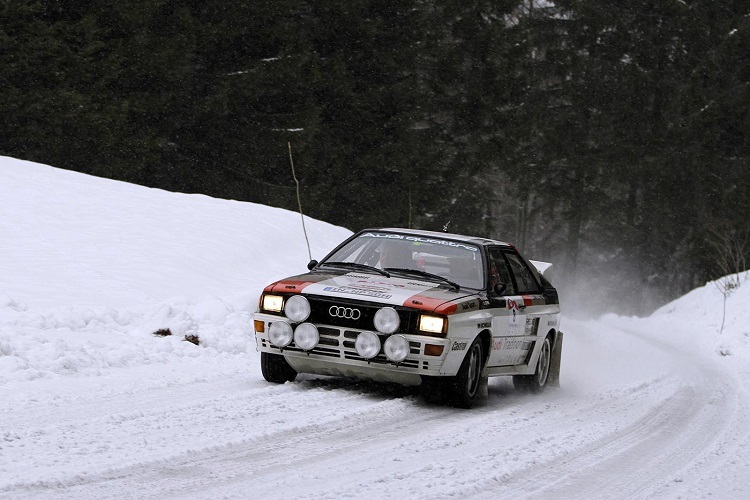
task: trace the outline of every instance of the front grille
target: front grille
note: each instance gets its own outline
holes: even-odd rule
[[[330,325],[345,328],[374,331],[374,315],[381,307],[389,307],[385,305],[375,305],[369,302],[326,297],[307,296],[311,309],[311,314],[307,321],[317,324]],[[400,319],[400,325],[397,333],[406,333],[417,330],[418,313],[411,309],[399,306],[391,306],[398,312]],[[334,313],[338,312],[338,314],[331,314],[333,308]]]
[[[368,331],[379,335],[382,346],[389,335],[378,333],[374,326],[374,317],[376,312],[383,307],[393,307],[400,316],[400,326],[396,333],[405,334],[416,332],[420,311],[400,306],[389,306],[385,304],[375,304],[371,302],[330,297],[306,295],[311,307],[311,314],[305,321],[316,325],[320,337],[318,345],[310,351],[305,351],[295,346],[294,342],[282,349],[275,346],[266,339],[261,339],[261,347],[280,353],[293,353],[297,356],[310,356],[350,362],[372,364],[395,367],[396,363],[389,360],[382,352],[372,359],[368,360],[361,357],[356,351],[355,342],[358,335],[363,331]],[[424,355],[424,343],[435,339],[425,335],[425,342],[410,339],[410,355],[397,365],[403,369],[424,371],[430,369],[429,362],[435,363],[436,357]],[[339,314],[331,315],[331,307],[336,307]]]

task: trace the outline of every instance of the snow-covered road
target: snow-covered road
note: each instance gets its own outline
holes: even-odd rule
[[[562,294],[564,342],[560,388],[535,396],[517,394],[508,380],[491,379],[488,399],[476,409],[461,410],[423,403],[414,389],[333,378],[301,376],[293,383],[272,386],[262,379],[250,321],[263,285],[304,269],[308,257],[297,214],[263,206],[153,190],[0,157],[0,498],[424,498],[750,498],[750,285],[745,274],[726,302],[727,317],[720,333],[725,299],[713,282],[641,319],[610,315],[586,321],[573,319]],[[351,232],[319,221],[307,220],[313,257],[318,259]],[[159,338],[152,333],[167,328],[173,335]],[[182,340],[188,335],[200,338],[200,346]]]
[[[469,411],[424,404],[413,389],[364,383],[343,379],[307,377],[296,383],[274,386],[261,380],[256,353],[236,355],[218,364],[213,359],[190,358],[163,368],[138,367],[88,379],[27,382],[29,391],[14,390],[2,406],[2,458],[13,465],[13,474],[2,473],[0,494],[15,498],[129,498],[241,497],[266,498],[451,498],[609,498],[698,497],[712,495],[711,477],[737,499],[747,493],[748,458],[748,399],[743,381],[728,375],[719,363],[637,331],[629,331],[601,322],[568,321],[561,388],[538,396],[518,395],[507,381],[493,379],[486,404]]]

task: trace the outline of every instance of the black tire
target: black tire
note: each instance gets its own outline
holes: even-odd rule
[[[289,365],[285,358],[281,355],[261,352],[261,368],[262,374],[266,381],[281,384],[292,381],[296,378],[297,374],[296,370]]]
[[[535,372],[533,375],[519,375],[513,376],[514,387],[519,391],[535,393],[539,393],[543,392],[547,385],[549,379],[549,375],[551,360],[551,353],[552,353],[550,336],[547,336],[543,342],[539,356]]]
[[[453,406],[461,408],[471,408],[477,398],[481,381],[482,373],[484,366],[484,348],[478,336],[471,345],[462,363],[456,376],[446,379],[443,391],[445,402]]]

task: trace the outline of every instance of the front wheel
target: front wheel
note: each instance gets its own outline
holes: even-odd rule
[[[444,395],[447,403],[460,408],[471,408],[477,398],[481,381],[484,361],[484,349],[479,338],[476,338],[472,344],[460,367],[456,376],[446,381],[444,389]]]
[[[266,381],[274,383],[282,384],[288,381],[291,382],[296,378],[297,374],[296,370],[289,365],[285,358],[281,355],[261,352],[261,372]]]
[[[514,387],[518,390],[535,393],[540,393],[546,388],[549,376],[551,357],[551,344],[550,337],[547,336],[542,345],[538,360],[536,369],[534,375],[519,375],[513,376]]]

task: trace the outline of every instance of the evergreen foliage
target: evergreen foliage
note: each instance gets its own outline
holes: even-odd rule
[[[516,243],[530,255],[556,262],[569,282],[586,280],[606,297],[623,297],[623,290],[636,290],[633,298],[651,307],[722,272],[706,242],[718,226],[733,235],[747,231],[750,209],[750,7],[745,1],[603,0],[473,0],[438,2],[419,0],[259,0],[252,2],[145,0],[115,3],[94,0],[5,0],[0,3],[0,154],[166,189],[258,202],[295,210],[296,203],[286,143],[291,142],[307,214],[355,229],[367,226],[406,226],[480,234]]]

